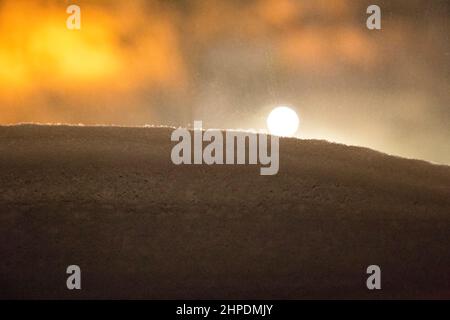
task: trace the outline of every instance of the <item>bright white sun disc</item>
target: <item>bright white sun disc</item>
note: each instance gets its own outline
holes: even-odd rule
[[[267,124],[270,134],[274,135],[281,136],[289,137],[293,135],[297,132],[299,124],[299,119],[295,111],[288,107],[284,106],[280,106],[273,109],[270,113],[267,119]]]

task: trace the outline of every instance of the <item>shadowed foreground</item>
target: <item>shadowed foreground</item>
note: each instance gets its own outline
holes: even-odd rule
[[[0,298],[255,298],[450,298],[450,167],[432,165],[425,162],[392,157],[371,150],[322,142],[286,139],[280,140],[280,170],[277,176],[259,176],[259,166],[208,166],[204,165],[176,166],[170,161],[171,129],[102,127],[28,126],[0,127]],[[382,290],[375,292],[366,290],[366,266],[378,264],[382,271]],[[80,265],[82,272],[82,291],[66,290],[66,267],[71,264]]]

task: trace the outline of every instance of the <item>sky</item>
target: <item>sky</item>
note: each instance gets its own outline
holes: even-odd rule
[[[0,125],[27,122],[84,124],[151,125],[189,126],[195,120],[202,120],[204,128],[262,129],[266,127],[266,118],[271,109],[278,105],[290,105],[300,116],[299,138],[318,139],[372,148],[386,153],[450,165],[450,2],[443,0],[394,0],[390,1],[303,0],[115,0],[0,0]],[[366,26],[366,8],[372,4],[380,5],[382,30],[369,30]],[[66,9],[71,3],[81,7],[81,30],[69,30],[66,26]]]

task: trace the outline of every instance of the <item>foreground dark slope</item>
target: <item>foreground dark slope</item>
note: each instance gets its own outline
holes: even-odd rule
[[[283,139],[280,145],[280,170],[277,176],[259,176],[259,166],[174,166],[170,160],[170,129],[141,128],[17,126],[0,128],[0,297],[15,298],[258,298],[403,297],[450,297],[450,167],[433,165],[420,161],[401,159],[365,149],[314,141]],[[370,293],[365,286],[365,268],[371,264],[379,264],[382,270],[382,291]],[[65,289],[65,268],[71,264],[81,265],[83,290],[75,292]]]

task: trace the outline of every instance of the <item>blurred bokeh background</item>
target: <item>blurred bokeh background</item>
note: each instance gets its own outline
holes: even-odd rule
[[[301,122],[298,136],[364,146],[397,155],[450,164],[450,1],[442,0],[360,0],[171,0],[77,0],[0,0],[0,125],[24,122],[90,124],[189,126],[194,120],[203,120],[204,127],[256,129],[264,128],[268,112],[276,105],[289,105],[298,112]],[[366,25],[366,8],[373,3],[382,8],[382,30],[367,30]],[[66,9],[71,3],[81,6],[81,30],[67,30],[66,25]]]

